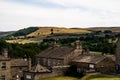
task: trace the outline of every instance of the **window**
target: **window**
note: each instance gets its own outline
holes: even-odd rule
[[[80,73],[81,71],[81,70],[78,66],[77,68],[77,72]]]
[[[57,66],[57,64],[56,60],[53,60],[53,66]]]
[[[46,65],[46,58],[43,58],[43,65]]]
[[[48,59],[48,66],[51,66],[51,59]]]
[[[89,68],[91,69],[94,69],[94,64],[89,64]]]
[[[60,66],[61,64],[61,60],[58,60],[57,62],[57,66]]]
[[[5,70],[6,68],[6,63],[4,61],[2,64],[2,70]]]
[[[31,75],[26,75],[26,79],[31,79]]]
[[[5,75],[2,75],[1,80],[6,80]]]

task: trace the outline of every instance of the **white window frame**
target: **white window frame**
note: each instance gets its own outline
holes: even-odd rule
[[[89,68],[91,69],[94,69],[95,67],[95,65],[93,64],[89,64]]]
[[[27,74],[26,77],[26,79],[32,79],[31,75]]]

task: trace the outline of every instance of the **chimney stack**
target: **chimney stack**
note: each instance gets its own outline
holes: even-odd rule
[[[76,49],[82,49],[81,43],[80,40],[77,40],[76,43]]]
[[[7,49],[3,49],[3,51],[2,55],[6,58],[8,58],[8,50]]]

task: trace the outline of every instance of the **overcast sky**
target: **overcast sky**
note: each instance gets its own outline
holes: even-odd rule
[[[120,0],[0,0],[0,31],[6,31],[17,30],[31,26],[49,26],[68,27],[80,27],[78,28],[85,27],[103,27],[116,26],[120,26]]]

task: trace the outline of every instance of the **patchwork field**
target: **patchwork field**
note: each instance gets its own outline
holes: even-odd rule
[[[113,32],[120,32],[120,27],[118,26],[114,27],[96,27],[90,28],[86,28],[86,30],[89,30],[100,31],[98,30],[102,31],[107,30],[111,30]]]
[[[13,39],[11,40],[6,40],[7,42],[12,43],[20,43],[24,44],[25,43],[29,43],[34,42],[32,43],[36,42],[34,43],[38,42],[42,41],[41,40],[47,36],[51,35],[51,29],[53,29],[53,33],[56,34],[77,34],[86,33],[90,33],[90,31],[83,29],[78,29],[64,28],[50,27],[40,27],[39,29],[27,35],[26,36],[26,37],[30,37],[29,38],[25,38],[25,36],[22,36],[13,37]]]
[[[16,43],[14,42],[18,43],[16,42],[21,43],[25,44],[24,43],[38,42],[44,38],[49,37],[56,37],[56,36],[51,35],[51,31],[53,31],[53,34],[57,35],[57,36],[58,39],[58,35],[63,35],[59,37],[61,38],[64,37],[66,37],[65,34],[70,35],[71,34],[78,35],[84,33],[91,33],[93,31],[99,31],[110,30],[114,32],[120,32],[120,28],[118,27],[110,27],[112,28],[103,27],[89,28],[66,28],[52,27],[38,27],[38,29],[37,30],[30,33],[26,35],[20,36],[13,36],[9,38],[12,40],[7,40],[7,42],[12,43]],[[112,41],[110,38],[109,43],[114,42],[114,44],[117,40],[117,39],[113,41],[113,39]],[[35,38],[33,39],[31,41],[31,38]],[[74,37],[72,36],[67,36],[70,37]],[[102,36],[104,35],[100,35],[98,36]],[[25,30],[24,32],[26,32]],[[20,32],[19,34],[21,34]],[[18,40],[19,39],[21,40]]]
[[[51,29],[53,29],[53,33],[55,34],[59,34],[60,32],[60,34],[69,33],[75,34],[80,33],[89,33],[90,31],[83,29],[76,29],[68,28],[64,28],[50,27],[40,27],[38,30],[26,36],[46,36],[51,34]]]
[[[33,39],[34,40],[30,39],[18,39],[14,40],[6,40],[6,42],[11,43],[17,43],[21,44],[30,43],[37,43],[41,41],[39,38],[39,40]]]

